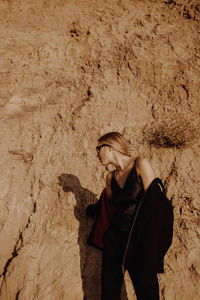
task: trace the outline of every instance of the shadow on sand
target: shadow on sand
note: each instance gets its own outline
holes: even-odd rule
[[[79,180],[75,175],[69,174],[63,174],[58,177],[59,182],[58,183],[62,188],[65,193],[72,192],[75,196],[76,201],[76,205],[74,209],[74,214],[79,223],[78,237],[78,241],[80,252],[80,262],[82,282],[83,293],[84,297],[83,300],[100,300],[101,286],[101,251],[87,245],[87,240],[93,220],[91,220],[86,216],[85,211],[83,207],[83,202],[90,194],[95,200],[97,195],[89,190],[82,187]],[[121,300],[128,300],[126,292],[125,285],[123,285],[122,291]]]

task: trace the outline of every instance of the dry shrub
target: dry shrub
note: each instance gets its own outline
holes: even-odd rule
[[[170,8],[175,9],[178,11],[179,15],[181,15],[186,18],[189,19],[199,22],[200,22],[200,4],[199,0],[168,0],[163,2],[168,5],[169,5]]]
[[[146,142],[150,145],[152,145],[158,148],[162,147],[167,148],[175,147],[178,148],[183,148],[187,147],[191,145],[198,140],[199,136],[199,134],[200,124],[196,125],[190,121],[182,119],[180,119],[173,122],[168,122],[164,121],[161,123],[152,123],[144,128],[144,135],[143,135]]]

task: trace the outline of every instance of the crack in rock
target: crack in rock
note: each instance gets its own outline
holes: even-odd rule
[[[18,256],[19,249],[20,250],[23,246],[23,235],[21,231],[19,234],[19,237],[17,241],[14,246],[14,251],[13,249],[12,255],[7,261],[5,265],[4,270],[2,274],[0,276],[1,277],[3,276],[4,277],[3,280],[2,285],[5,279],[8,268],[14,258]],[[0,290],[1,292],[2,284],[1,286]]]
[[[2,287],[7,274],[8,268],[13,260],[14,258],[18,256],[18,252],[23,248],[24,244],[23,235],[23,231],[21,231],[20,230],[18,239],[14,246],[14,248],[10,258],[7,261],[4,267],[2,274],[0,274],[0,279],[3,275],[3,280],[0,287],[0,294],[1,296]],[[25,230],[29,227],[30,223],[30,221],[32,214],[31,214],[28,219],[28,221],[26,225],[25,226]],[[36,200],[33,204],[33,213],[37,212],[36,211]],[[20,291],[18,291],[16,295],[16,299],[18,299]]]

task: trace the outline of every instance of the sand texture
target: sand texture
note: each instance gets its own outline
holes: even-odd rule
[[[130,143],[133,156],[142,155],[149,159],[158,177],[162,179],[174,208],[174,236],[172,245],[165,259],[165,272],[160,279],[161,300],[200,300],[200,294],[200,129],[200,0],[161,1],[157,0],[25,0],[0,0],[0,213],[0,300],[100,300],[100,282],[101,252],[85,244],[92,222],[84,216],[83,201],[90,194],[97,200],[105,184],[106,169],[100,165],[96,155],[95,147],[99,136],[109,131],[120,131]],[[122,300],[136,300],[128,274],[126,276],[126,285],[123,289]]]

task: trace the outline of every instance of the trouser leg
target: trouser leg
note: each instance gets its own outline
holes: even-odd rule
[[[144,271],[143,275],[141,272],[134,271],[133,269],[129,269],[129,274],[131,278],[135,291],[137,298],[137,300],[159,300],[159,286],[158,281],[157,274],[150,274],[147,276]]]
[[[113,244],[109,242],[105,242],[104,244],[102,256],[102,271],[101,275],[102,285],[101,296],[101,300],[120,300],[121,288],[122,288],[123,278],[120,266],[121,266],[119,256],[116,254],[117,250],[114,244]]]

